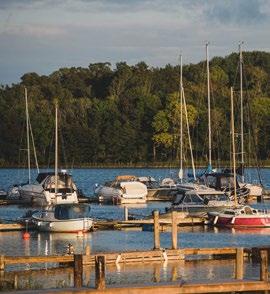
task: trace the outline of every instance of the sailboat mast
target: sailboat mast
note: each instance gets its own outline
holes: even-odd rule
[[[243,65],[242,50],[242,46],[240,46],[244,43],[242,41],[239,45],[239,59],[240,67],[239,65],[240,75],[240,107],[241,125],[241,131],[240,129],[241,135],[241,169],[242,173],[241,178],[242,182],[244,182],[244,171],[243,173],[244,165],[244,133],[243,114],[243,81],[242,77]]]
[[[56,101],[55,110],[55,195],[57,195],[58,189],[58,105]]]
[[[233,166],[233,175],[234,193],[234,198],[235,206],[239,205],[238,204],[237,200],[236,187],[236,168],[235,151],[235,143],[234,136],[235,138],[234,121],[234,108],[233,93],[233,89],[231,86],[231,128],[232,144],[232,148]]]
[[[191,140],[190,132],[189,127],[189,123],[187,109],[185,96],[184,92],[184,88],[182,88],[182,92],[183,102],[185,114],[186,120],[186,124],[188,136],[190,152],[191,156],[192,169],[193,173],[193,177],[196,182],[196,174],[194,160],[193,154],[193,150]]]
[[[180,94],[180,168],[179,175],[180,181],[182,184],[183,180],[183,91],[182,74],[182,55],[180,55],[180,90],[179,88]]]
[[[30,183],[31,179],[31,170],[30,153],[30,145],[29,128],[29,120],[28,103],[28,96],[27,89],[25,86],[24,90],[25,94],[25,98],[26,116],[26,124],[27,142],[27,148],[28,166],[28,183]]]
[[[210,80],[209,61],[209,54],[208,50],[209,42],[207,42],[206,45],[206,57],[207,75],[207,90],[208,108],[208,135],[209,153],[209,168],[212,169],[212,152],[211,129],[211,111],[210,92]]]

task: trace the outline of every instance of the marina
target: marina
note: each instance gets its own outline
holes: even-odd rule
[[[17,219],[24,216],[30,209],[35,210],[22,202],[18,204],[0,205],[0,217],[2,221],[0,228],[0,242],[1,267],[4,271],[3,285],[12,289],[36,289],[42,287],[37,281],[42,280],[39,276],[44,270],[44,263],[49,277],[52,270],[56,273],[48,287],[58,288],[60,283],[68,288],[73,287],[74,279],[74,269],[70,269],[68,263],[72,264],[74,256],[82,255],[83,278],[81,282],[83,287],[90,287],[88,291],[95,291],[95,256],[106,256],[106,273],[105,282],[107,291],[113,286],[116,291],[118,285],[127,290],[138,291],[139,284],[148,284],[153,286],[142,287],[151,292],[166,286],[166,291],[175,291],[175,282],[184,277],[186,286],[180,291],[194,291],[185,293],[195,293],[210,283],[213,283],[213,291],[219,290],[219,285],[213,282],[217,279],[227,279],[223,284],[229,283],[218,291],[242,287],[244,289],[267,289],[269,283],[251,282],[250,278],[259,277],[260,268],[258,259],[252,258],[252,247],[266,248],[269,244],[270,232],[268,228],[238,229],[225,229],[209,226],[205,218],[189,216],[186,210],[176,212],[165,212],[172,203],[167,201],[149,201],[145,204],[124,205],[101,204],[93,202],[94,193],[91,187],[95,187],[95,180],[104,181],[106,175],[126,173],[127,170],[74,169],[72,173],[75,183],[79,187],[87,185],[85,198],[80,198],[79,202],[83,202],[91,207],[90,215],[93,220],[93,227],[90,232],[80,233],[61,233],[39,232],[29,222],[28,225],[16,223]],[[234,261],[237,248],[246,248],[243,252],[243,260],[245,260],[245,279],[241,281],[231,281],[234,274]],[[212,278],[207,277],[200,266],[207,260],[215,268],[216,274],[212,274]],[[154,169],[146,171],[159,177],[167,173],[167,169]],[[0,174],[6,172],[15,174],[25,172],[21,170],[0,170]],[[251,203],[256,207],[270,207],[267,200],[263,203]],[[131,169],[132,174],[145,174],[145,169]],[[219,274],[225,262],[226,272],[225,276]],[[66,271],[71,278],[62,278]],[[25,231],[29,232],[29,238],[24,238]],[[191,272],[202,278],[198,281]],[[23,273],[22,278],[18,279],[18,272]],[[62,267],[67,261],[67,267],[59,268],[59,262]],[[265,176],[269,173],[268,169],[264,169]],[[10,183],[1,182],[2,187]],[[162,277],[162,272],[166,273],[167,278]],[[100,172],[101,178],[94,177]],[[170,171],[171,175],[178,170]],[[32,282],[25,282],[30,278]],[[82,174],[84,179],[82,184]],[[92,184],[88,179],[92,179]]]

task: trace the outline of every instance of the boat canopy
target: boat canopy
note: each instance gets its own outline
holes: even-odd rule
[[[88,217],[89,215],[90,210],[90,206],[85,204],[73,205],[75,204],[69,205],[63,204],[61,205],[57,205],[55,206],[54,215],[55,218],[61,220],[75,219]]]
[[[77,190],[76,186],[72,179],[71,175],[68,174],[63,172],[59,172],[58,175],[58,191],[62,193],[72,193],[76,190]],[[44,190],[48,190],[52,192],[55,190],[55,175],[52,171],[47,173],[40,173],[37,178],[36,181],[43,186]]]
[[[223,190],[227,188],[231,188],[230,189],[234,188],[234,179],[233,174],[227,173],[211,173],[209,174],[205,174],[204,179],[207,185],[208,186],[214,188],[218,190]],[[238,190],[239,186],[238,181],[236,181],[236,187]]]
[[[117,182],[118,181],[131,181],[136,179],[136,176],[132,175],[120,175],[115,178]]]

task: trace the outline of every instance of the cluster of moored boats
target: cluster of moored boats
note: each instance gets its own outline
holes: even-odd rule
[[[185,212],[188,216],[199,217],[208,217],[214,225],[235,226],[250,226],[259,227],[270,226],[270,214],[251,207],[246,204],[252,196],[259,196],[262,192],[262,188],[257,185],[256,195],[250,195],[250,189],[243,187],[236,180],[236,187],[234,187],[234,176],[230,173],[213,172],[204,174],[194,182],[183,183],[167,178],[162,181],[157,181],[152,177],[141,177],[126,175],[117,176],[113,181],[107,182],[103,185],[96,185],[94,198],[98,202],[106,204],[143,204],[149,201],[170,201],[171,205],[166,208],[166,212],[176,211],[181,212]],[[34,206],[42,207],[42,209],[37,211],[32,214],[31,221],[40,231],[61,232],[69,232],[88,231],[92,228],[93,221],[90,215],[90,208],[89,204],[83,204],[79,203],[79,199],[80,193],[70,174],[65,171],[56,172],[42,172],[38,174],[36,181],[32,184],[25,184],[17,186],[17,191],[19,199]]]

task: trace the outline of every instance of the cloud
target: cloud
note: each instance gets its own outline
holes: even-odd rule
[[[210,56],[228,54],[237,48],[238,40],[245,40],[245,48],[253,49],[270,48],[269,41],[270,9],[269,0],[100,0],[0,0],[0,82],[9,81],[13,71],[14,79],[18,80],[18,75],[26,70],[48,73],[53,69],[66,66],[87,66],[90,62],[109,61],[113,63],[122,60],[132,63],[136,63],[143,60],[154,66],[169,63],[176,64],[179,51],[183,53],[185,62],[195,62],[204,59],[204,44],[206,40],[210,40]],[[5,80],[5,74],[9,69],[9,75]]]
[[[269,15],[269,9],[268,11],[264,9],[266,2],[265,0],[230,0],[224,1],[218,0],[216,1],[212,1],[212,6],[210,0],[205,7],[205,18],[209,21],[214,22],[218,21],[222,24],[226,24],[230,23],[232,24],[249,25],[253,25],[257,23],[263,23],[268,19]],[[269,7],[269,0],[268,5]]]
[[[26,37],[43,38],[49,38],[62,37],[67,35],[67,31],[63,28],[55,26],[41,25],[34,25],[26,24],[24,25],[15,25],[9,26],[2,32],[6,35],[21,37],[26,36]]]

